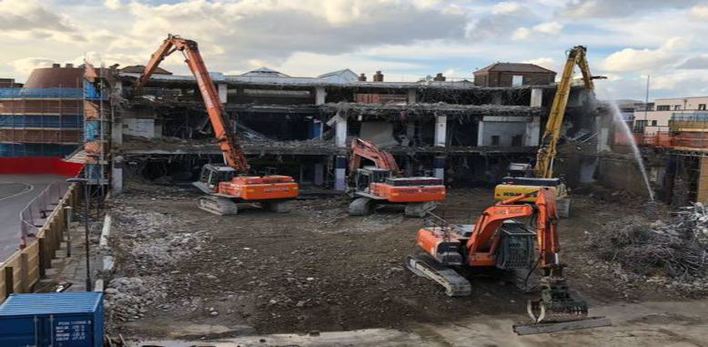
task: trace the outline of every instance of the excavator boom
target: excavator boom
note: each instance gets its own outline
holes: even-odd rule
[[[561,135],[561,131],[572,83],[572,80],[575,64],[580,68],[584,85],[587,90],[594,90],[593,78],[590,71],[586,55],[587,49],[583,46],[576,46],[568,52],[567,59],[555,94],[551,109],[541,141],[541,145],[538,151],[535,169],[535,176],[538,178],[553,178],[553,166],[556,155],[556,148]]]
[[[202,58],[196,41],[186,39],[170,34],[163,42],[161,46],[153,53],[149,62],[137,82],[136,89],[141,89],[148,81],[158,66],[164,59],[175,51],[181,51],[185,57],[185,61],[193,74],[202,95],[217,142],[224,156],[226,164],[240,173],[247,173],[250,168],[239,142],[232,131],[224,110],[215,85]]]
[[[391,171],[392,175],[396,176],[400,175],[400,170],[393,156],[389,152],[381,150],[374,144],[365,140],[357,138],[352,141],[351,148],[351,156],[349,166],[349,170],[350,174],[354,174],[361,164],[361,159],[363,158],[372,161],[377,168]]]

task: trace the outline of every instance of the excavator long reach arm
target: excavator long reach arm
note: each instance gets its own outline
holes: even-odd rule
[[[180,51],[185,56],[185,61],[193,74],[202,95],[213,130],[219,146],[228,165],[240,173],[247,173],[250,167],[239,143],[231,128],[220,100],[219,95],[198,48],[197,42],[179,37],[180,36],[170,34],[158,49],[153,53],[149,62],[146,66],[137,83],[136,90],[140,90],[148,81],[161,62],[168,56],[176,51]]]
[[[568,51],[567,59],[558,85],[544,133],[541,140],[541,144],[537,156],[537,160],[535,168],[535,176],[539,178],[553,178],[553,165],[557,150],[557,145],[561,135],[561,131],[569,96],[571,89],[574,69],[576,64],[580,68],[585,89],[593,92],[594,88],[593,77],[590,70],[586,55],[587,51],[584,46],[576,46]]]

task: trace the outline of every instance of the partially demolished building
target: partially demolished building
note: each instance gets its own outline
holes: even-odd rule
[[[421,174],[443,177],[449,185],[491,184],[504,175],[509,161],[531,161],[534,157],[555,90],[555,85],[508,87],[479,87],[468,81],[445,81],[444,76],[418,82],[387,82],[379,71],[375,74],[372,81],[347,69],[312,77],[292,77],[265,67],[241,75],[231,76],[211,73],[224,105],[256,174],[276,172],[293,176],[307,189],[324,188],[345,190],[348,143],[354,136],[370,140],[392,153],[408,175]],[[224,161],[212,137],[204,105],[193,77],[156,73],[138,95],[132,87],[140,74],[132,68],[119,73],[119,94],[113,99],[112,143],[114,159],[114,177],[140,176],[150,179],[171,182],[191,180],[203,163]],[[582,89],[573,89],[567,114],[570,125],[565,134],[571,138],[593,133],[595,118],[587,104],[594,102]]]

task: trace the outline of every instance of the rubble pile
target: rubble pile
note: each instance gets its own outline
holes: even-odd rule
[[[588,234],[588,243],[598,256],[604,260],[619,263],[626,271],[643,276],[658,276],[670,278],[673,282],[686,283],[702,283],[708,276],[708,209],[699,202],[691,206],[681,208],[672,220],[666,222],[659,220],[652,223],[638,217],[630,217],[610,222],[598,232]]]
[[[139,319],[143,317],[147,311],[147,307],[154,302],[165,298],[166,295],[164,290],[155,290],[160,288],[160,282],[149,277],[140,278],[136,277],[119,277],[110,281],[109,286],[105,291],[106,297],[105,304],[105,308],[112,318],[122,321],[131,321]]]

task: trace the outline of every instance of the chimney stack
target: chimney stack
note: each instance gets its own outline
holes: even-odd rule
[[[358,81],[366,81],[367,79],[366,75],[363,73],[361,73],[358,77]]]
[[[66,68],[73,68],[73,64],[71,63],[66,63]]]
[[[433,81],[445,81],[446,79],[446,77],[441,73],[437,73],[437,74],[433,79]]]
[[[384,76],[381,71],[376,71],[376,72],[373,76],[373,81],[376,82],[383,82],[384,80]]]
[[[59,68],[62,66],[58,63],[53,63],[52,66],[52,68]]]

